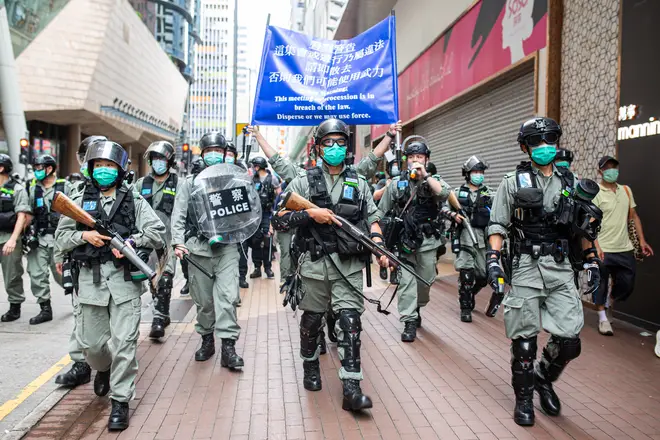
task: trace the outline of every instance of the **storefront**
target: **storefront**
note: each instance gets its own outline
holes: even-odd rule
[[[432,152],[431,159],[444,179],[453,186],[462,183],[461,166],[470,155],[478,154],[490,164],[489,183],[494,186],[524,158],[516,141],[517,132],[522,122],[546,110],[539,102],[539,79],[545,60],[547,40],[547,2],[539,0],[524,2],[502,2],[501,7],[494,8],[482,1],[475,3],[429,47],[399,74],[399,100],[400,116],[405,125],[405,132],[423,136],[427,140]],[[385,127],[373,127],[371,135],[376,141],[384,132]],[[545,85],[545,76],[540,81]]]

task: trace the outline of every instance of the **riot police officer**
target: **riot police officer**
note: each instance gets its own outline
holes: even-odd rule
[[[449,186],[437,175],[432,175],[427,172],[426,168],[431,152],[424,140],[414,140],[405,146],[404,153],[407,159],[407,169],[400,176],[394,177],[380,200],[379,209],[386,214],[387,226],[385,232],[387,245],[391,250],[396,251],[415,267],[417,273],[430,282],[434,281],[436,274],[437,248],[441,246],[442,238],[437,224],[440,212],[440,204],[446,200],[451,190]],[[399,284],[397,288],[400,319],[405,325],[401,337],[402,342],[413,342],[416,337],[416,329],[421,326],[421,308],[428,304],[430,288],[417,280],[408,272],[402,271],[398,273]]]
[[[91,367],[87,363],[81,347],[76,336],[76,319],[74,319],[72,331],[69,342],[69,355],[73,363],[70,369],[65,373],[58,375],[55,380],[56,384],[66,387],[74,387],[88,383],[91,379]],[[76,156],[80,167],[80,173],[81,179],[72,183],[69,196],[73,198],[73,193],[84,191],[85,186],[89,179],[89,175],[85,158],[88,148],[92,143],[107,141],[105,136],[94,135],[86,138],[79,145]],[[55,246],[54,258],[57,266],[59,266],[58,272],[62,272],[63,266],[63,256],[61,255],[57,246]],[[74,317],[78,315],[80,308],[77,293],[71,295]],[[71,252],[67,256],[70,274],[77,273],[79,269],[76,264],[71,260]]]
[[[304,375],[303,384],[306,390],[317,391],[322,388],[319,360],[321,345],[320,339],[325,313],[330,303],[337,318],[336,325],[340,363],[339,376],[342,381],[344,396],[342,406],[343,410],[356,411],[372,407],[372,400],[362,392],[359,382],[363,379],[360,358],[360,336],[362,325],[360,316],[363,311],[363,271],[367,255],[359,244],[333,227],[337,222],[335,213],[340,214],[368,234],[370,228],[374,241],[383,241],[378,221],[378,210],[373,201],[368,183],[359,177],[354,167],[345,165],[349,134],[348,126],[342,120],[328,119],[319,125],[315,133],[315,144],[323,163],[322,167],[309,168],[303,176],[296,177],[287,187],[287,191],[309,198],[318,208],[292,212],[286,211],[280,212],[273,220],[273,226],[278,230],[290,230],[297,227],[294,246],[304,255],[300,268],[303,289],[306,293],[299,307],[303,312],[300,323],[301,348],[300,353],[303,363]],[[383,256],[379,263],[387,264]]]
[[[0,319],[3,323],[20,319],[21,305],[25,300],[22,277],[23,273],[21,233],[29,220],[28,216],[31,212],[28,195],[24,187],[11,176],[13,165],[10,157],[5,154],[0,154],[0,245],[2,252],[0,259],[6,291],[8,296],[9,310]]]
[[[49,267],[57,283],[62,284],[61,275],[57,272],[53,253],[54,245],[54,234],[60,217],[58,213],[51,211],[50,207],[54,194],[58,191],[69,195],[71,186],[65,179],[58,179],[56,175],[57,163],[54,157],[50,155],[42,155],[35,158],[32,164],[35,177],[30,184],[29,193],[33,216],[33,226],[30,228],[32,232],[27,242],[29,249],[27,256],[27,270],[30,277],[32,294],[36,297],[41,309],[38,315],[30,319],[30,324],[35,325],[52,320],[52,312],[49,275]]]
[[[235,346],[240,334],[240,327],[237,321],[236,305],[239,297],[238,276],[238,251],[236,245],[210,244],[209,237],[205,237],[200,230],[191,205],[191,195],[196,175],[189,175],[178,191],[172,216],[172,244],[179,259],[183,259],[184,255],[189,255],[209,272],[217,275],[213,280],[209,278],[193,265],[189,264],[188,268],[191,286],[190,293],[197,307],[197,319],[196,330],[202,337],[201,347],[195,354],[195,361],[205,361],[215,354],[215,335],[222,339],[221,358],[221,366],[234,370],[244,366],[244,360],[235,352]],[[227,144],[225,137],[219,132],[205,133],[200,140],[201,155],[206,166],[210,167],[225,162],[229,157],[233,158],[232,153],[226,150]]]
[[[256,233],[249,239],[244,242],[239,271],[241,287],[245,289],[245,277],[247,273],[247,251],[248,247],[252,248],[252,259],[254,266],[254,270],[249,278],[253,279],[262,277],[261,266],[263,264],[265,274],[270,279],[274,278],[271,259],[272,255],[272,233],[270,225],[275,200],[280,190],[280,183],[278,179],[272,175],[268,168],[268,164],[266,159],[262,157],[255,157],[250,161],[254,171],[253,178],[253,182],[259,194],[262,210],[262,220]]]
[[[573,151],[563,148],[557,148],[557,154],[554,161],[555,166],[570,169],[574,159]]]
[[[63,216],[57,228],[55,238],[59,251],[64,254],[72,251],[72,258],[81,265],[78,277],[80,309],[77,316],[77,337],[87,361],[97,372],[94,382],[94,392],[100,396],[110,393],[112,407],[108,423],[109,430],[125,430],[129,423],[129,413],[128,402],[134,397],[138,364],[136,356],[141,312],[141,298],[143,275],[135,270],[119,251],[110,248],[106,242],[111,238]],[[129,185],[124,182],[128,161],[128,153],[118,144],[107,141],[91,143],[86,156],[90,179],[85,185],[84,190],[73,195],[72,200],[93,217],[104,221],[144,258],[154,249],[162,247],[165,227],[145,200]]]
[[[136,182],[135,188],[150,205],[165,225],[166,233],[163,238],[168,246],[171,239],[171,232],[170,221],[179,184],[179,179],[177,174],[171,171],[175,164],[175,150],[171,143],[164,141],[158,141],[151,144],[147,149],[144,156],[151,168],[150,173]],[[165,329],[171,322],[169,314],[171,295],[176,265],[175,255],[170,255],[159,281],[158,287],[154,295],[153,308],[153,318],[149,338],[156,339],[163,337],[165,333]],[[166,250],[162,249],[156,252],[159,259],[163,258]]]
[[[500,264],[500,257],[504,239],[508,237],[511,242],[511,290],[502,301],[507,338],[511,339],[511,359],[512,383],[516,398],[514,419],[517,424],[526,426],[534,424],[533,392],[535,388],[540,396],[541,407],[548,415],[557,416],[560,412],[560,402],[552,386],[570,361],[578,357],[581,351],[580,332],[583,326],[583,312],[579,294],[573,281],[573,271],[568,256],[574,226],[579,224],[589,227],[590,223],[573,221],[575,200],[573,196],[574,178],[568,169],[553,165],[562,131],[559,125],[551,118],[537,117],[523,123],[518,135],[518,142],[522,151],[530,156],[531,161],[521,163],[513,173],[507,174],[501,183],[494,198],[488,230],[490,248],[486,260],[489,283],[495,288],[498,282],[507,278]],[[577,250],[584,257],[591,289],[597,288],[599,281],[599,262],[590,242],[578,237]],[[537,336],[542,326],[551,335],[539,361],[535,363],[537,351]]]
[[[486,243],[486,231],[489,221],[494,192],[484,184],[485,172],[488,168],[488,164],[477,156],[472,156],[462,165],[462,174],[466,180],[465,184],[454,190],[456,197],[468,218],[464,219],[452,208],[447,211],[449,218],[457,224],[453,232],[452,247],[454,251],[459,250],[454,265],[455,269],[459,274],[459,294],[460,318],[462,322],[472,322],[472,317],[471,313],[475,306],[475,296],[481,289],[487,285],[487,275],[485,269]],[[469,222],[476,235],[478,243],[473,244],[466,229],[460,227],[463,221]]]
[[[189,296],[189,279],[188,264],[186,260],[180,260],[183,276],[184,274],[185,283],[180,292],[181,296]],[[205,169],[205,165],[204,161],[201,156],[193,160],[191,168],[190,175],[195,176]],[[185,241],[190,236],[191,232],[190,230],[186,229],[184,235]],[[188,223],[186,223],[186,228],[188,227]]]

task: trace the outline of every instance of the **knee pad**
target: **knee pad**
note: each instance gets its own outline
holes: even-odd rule
[[[523,368],[532,368],[534,360],[536,359],[537,349],[537,337],[531,338],[520,338],[512,340],[511,345],[512,362],[520,362],[523,366]]]
[[[164,272],[159,281],[158,285],[159,289],[172,289],[173,287],[173,274],[172,274],[168,272]]]
[[[544,357],[546,357],[552,362],[566,364],[572,360],[577,358],[581,353],[581,341],[579,337],[569,338],[551,335],[547,345],[544,350]]]
[[[361,323],[361,318],[359,313],[354,309],[344,309],[339,311],[339,315],[338,319],[340,327],[345,333],[359,332],[362,330]]]
[[[318,339],[319,338],[323,323],[324,313],[319,313],[304,311],[301,317],[300,325],[301,347],[301,356],[304,358],[312,358],[315,354],[317,350],[319,342]]]
[[[361,324],[361,318],[359,313],[353,309],[344,309],[339,312],[339,319],[338,317],[339,326],[342,332],[341,339],[338,338],[337,346],[340,351],[341,366],[348,372],[361,372],[360,346],[361,348],[360,334],[362,329]]]
[[[472,269],[461,269],[459,273],[459,282],[461,286],[471,290],[474,288],[476,282],[475,271]]]

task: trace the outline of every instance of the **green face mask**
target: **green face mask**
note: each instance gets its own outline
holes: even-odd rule
[[[566,161],[558,161],[554,164],[558,167],[563,167],[569,169],[570,167],[570,163]]]
[[[555,145],[541,145],[537,147],[533,147],[531,154],[532,161],[539,165],[544,166],[549,164],[553,161],[556,156],[557,149]]]
[[[619,170],[617,169],[612,168],[604,171],[603,172],[603,180],[608,183],[613,183],[617,182],[619,175]]]
[[[336,143],[331,147],[327,147],[323,148],[323,158],[326,163],[331,166],[337,166],[341,164],[345,160],[346,154],[346,147],[341,147]]]
[[[45,179],[46,175],[46,171],[44,170],[35,170],[34,174],[36,179],[39,181],[41,181]]]
[[[478,186],[482,184],[485,178],[485,174],[473,173],[470,176],[470,180],[473,185]]]

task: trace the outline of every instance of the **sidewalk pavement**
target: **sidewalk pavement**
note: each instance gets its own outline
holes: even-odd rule
[[[339,363],[335,344],[329,344],[329,353],[321,357],[323,391],[310,393],[302,387],[302,363],[299,358],[298,314],[282,307],[277,280],[252,280],[250,289],[243,290],[239,318],[243,331],[236,350],[244,356],[246,366],[241,374],[220,367],[219,354],[206,363],[195,362],[192,357],[200,342],[191,324],[181,323],[170,326],[162,343],[146,340],[147,322],[141,328],[137,398],[131,404],[130,428],[122,433],[107,433],[108,399],[94,396],[91,384],[70,392],[26,435],[25,439],[338,439],[584,439],[660,439],[660,362],[653,353],[654,339],[640,336],[638,328],[615,321],[616,337],[602,337],[597,332],[597,315],[587,310],[581,356],[570,365],[555,387],[562,400],[562,416],[553,419],[543,414],[537,404],[537,422],[533,428],[521,428],[512,421],[513,393],[510,385],[509,342],[504,335],[501,309],[493,320],[482,314],[491,293],[486,288],[478,295],[473,324],[460,323],[455,276],[451,274],[438,280],[432,288],[431,304],[423,310],[423,325],[414,344],[400,342],[401,325],[393,303],[390,316],[380,314],[369,304],[364,315],[362,339],[363,390],[374,400],[374,409],[357,415],[341,410],[342,389],[337,374]],[[379,297],[385,287],[374,268],[374,287],[366,290],[369,297]],[[450,267],[440,267],[441,275],[454,272]],[[544,345],[548,335],[540,335],[539,347]],[[389,301],[389,292],[381,298]]]

